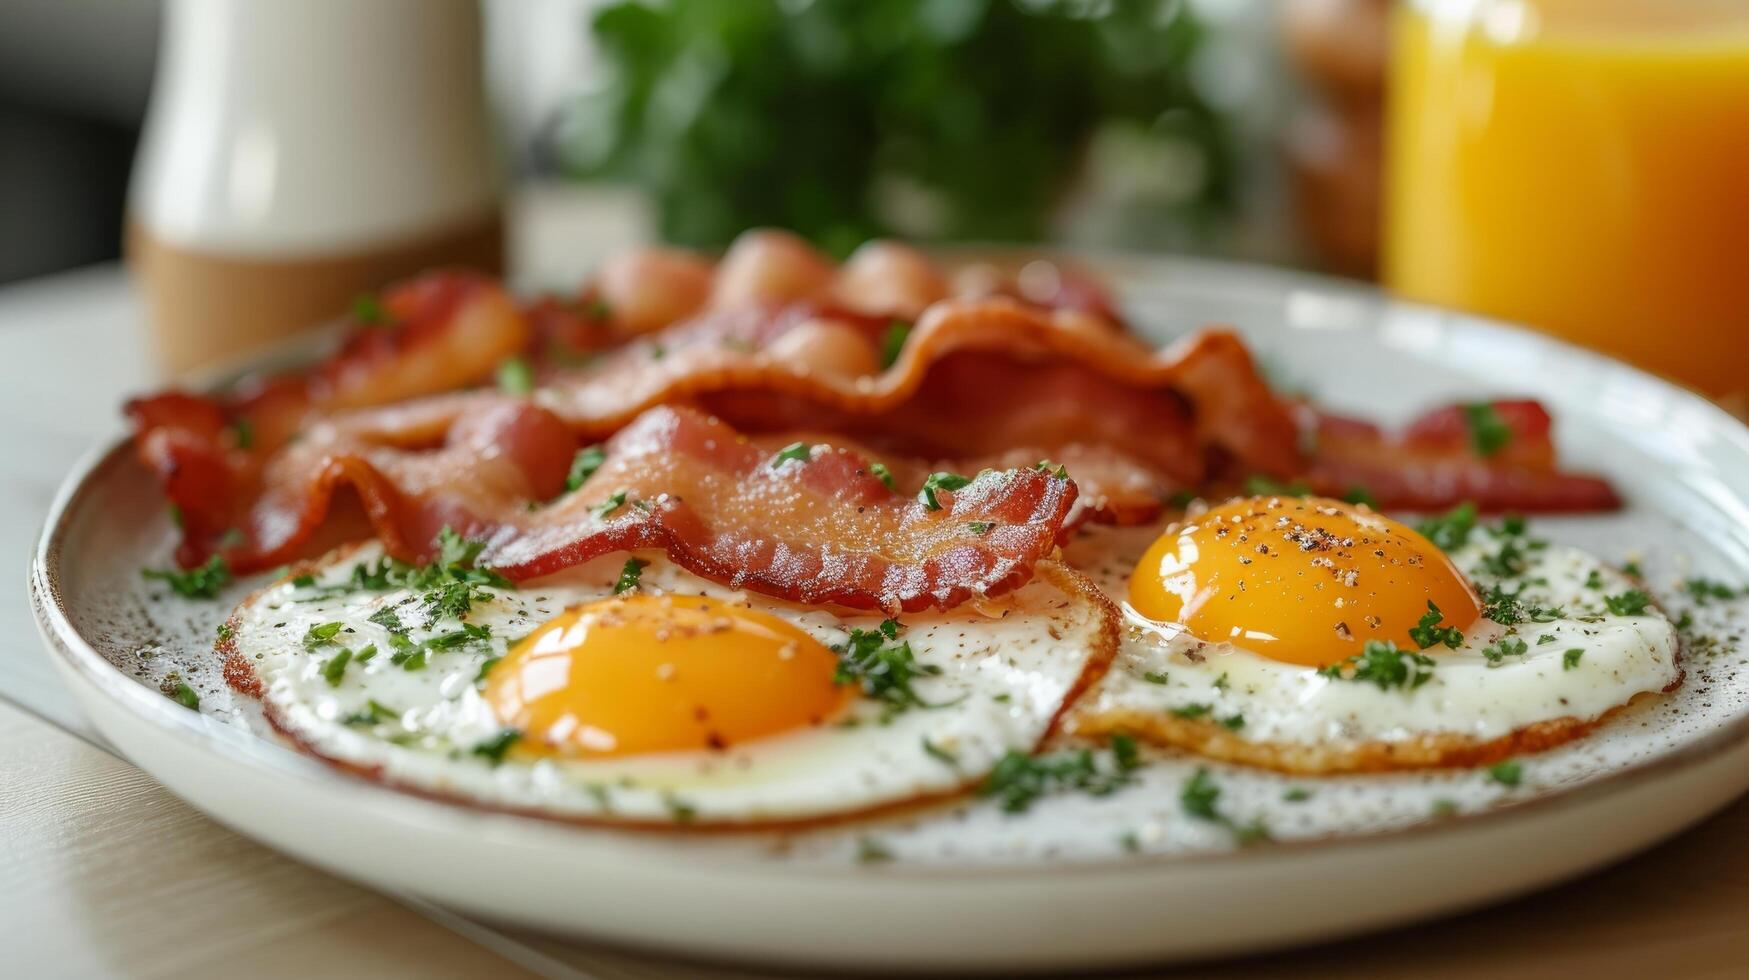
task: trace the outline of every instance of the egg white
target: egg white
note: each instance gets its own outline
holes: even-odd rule
[[[480,668],[516,640],[571,606],[609,596],[627,555],[610,556],[512,590],[484,589],[490,599],[475,601],[467,622],[492,630],[489,639],[452,650],[430,652],[423,669],[407,670],[391,661],[389,631],[368,618],[386,607],[397,607],[413,641],[460,628],[459,622],[418,623],[416,598],[408,591],[323,593],[322,587],[344,582],[356,564],[380,557],[375,543],[328,557],[314,570],[315,586],[283,582],[245,601],[233,619],[232,656],[254,672],[266,712],[277,728],[315,755],[370,773],[392,784],[494,807],[565,817],[628,822],[765,823],[807,820],[950,792],[980,780],[1010,750],[1030,752],[1046,734],[1085,671],[1101,669],[1115,642],[1115,613],[1069,570],[1046,564],[1033,583],[1001,599],[971,602],[949,612],[903,616],[904,634],[918,663],[941,669],[912,685],[928,707],[883,717],[882,705],[859,695],[844,719],[715,751],[677,752],[591,759],[506,757],[498,764],[474,752],[504,728],[481,695]],[[830,648],[845,642],[849,628],[873,629],[881,619],[793,605],[707,582],[649,551],[639,587],[648,594],[704,595],[746,604],[789,621]],[[322,674],[337,647],[306,648],[303,639],[311,626],[344,623],[334,642],[355,651],[373,643],[379,652],[365,663],[349,662],[335,685]],[[374,701],[393,713],[374,723],[359,718]]]
[[[1108,732],[1140,717],[1193,719],[1220,726],[1229,737],[1262,743],[1341,750],[1362,743],[1397,743],[1425,736],[1451,736],[1475,744],[1503,738],[1538,723],[1569,719],[1591,722],[1642,693],[1663,691],[1680,680],[1678,631],[1655,607],[1633,616],[1611,615],[1602,599],[1635,587],[1635,582],[1582,550],[1551,544],[1527,549],[1525,570],[1506,583],[1525,604],[1563,611],[1549,620],[1507,626],[1482,618],[1470,627],[1456,650],[1440,645],[1423,653],[1433,659],[1432,676],[1418,687],[1381,687],[1371,682],[1328,677],[1314,668],[1275,660],[1233,643],[1200,641],[1175,624],[1159,624],[1125,608],[1126,626],[1113,667],[1067,719],[1068,731]],[[1069,552],[1070,561],[1089,571],[1109,595],[1125,596],[1130,568],[1159,530],[1099,532],[1084,538]],[[1485,561],[1500,550],[1502,540],[1479,530],[1471,543],[1449,557],[1472,582],[1492,582]],[[1525,653],[1489,657],[1482,652],[1505,639],[1524,643]],[[1407,636],[1397,639],[1400,649],[1417,650]]]

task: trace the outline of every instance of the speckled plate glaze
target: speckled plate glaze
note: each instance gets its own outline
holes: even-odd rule
[[[795,965],[1004,971],[1164,962],[1321,940],[1476,905],[1569,877],[1647,846],[1697,821],[1749,788],[1749,657],[1741,602],[1694,608],[1696,644],[1680,691],[1640,702],[1579,743],[1523,761],[1523,783],[1505,788],[1479,772],[1310,779],[1211,765],[1226,813],[1269,823],[1275,842],[1241,849],[1223,827],[1187,816],[1178,797],[1198,760],[1152,753],[1133,786],[1108,796],[1052,795],[1018,816],[978,800],[805,832],[714,835],[589,829],[431,802],[341,774],[284,746],[266,728],[255,705],[225,689],[210,652],[214,626],[253,583],[239,583],[219,604],[179,601],[140,579],[139,567],[165,564],[172,534],[158,493],[122,443],[99,450],[67,480],[34,557],[30,583],[39,620],[67,682],[106,737],[180,796],[241,831],[333,872],[504,922],[688,953]],[[1535,532],[1617,561],[1637,557],[1652,588],[1677,614],[1688,607],[1673,585],[1691,574],[1749,583],[1749,430],[1703,400],[1613,361],[1489,321],[1391,302],[1361,287],[1285,272],[1192,261],[1081,257],[1110,275],[1138,329],[1163,340],[1207,322],[1237,323],[1279,381],[1337,409],[1393,421],[1438,400],[1526,393],[1551,405],[1569,462],[1608,473],[1632,503],[1620,515],[1535,521]],[[200,710],[189,711],[162,693],[182,680],[201,693]],[[1290,786],[1311,790],[1305,801],[1283,799]]]

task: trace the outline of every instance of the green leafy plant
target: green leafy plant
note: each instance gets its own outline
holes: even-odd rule
[[[663,237],[682,244],[717,246],[756,224],[789,227],[840,255],[872,236],[899,234],[914,238],[1027,240],[1040,238],[1097,133],[1115,131],[1165,140],[1195,155],[1200,178],[1173,207],[1188,225],[1228,210],[1234,193],[1233,155],[1224,120],[1192,86],[1190,65],[1206,34],[1187,5],[1131,0],[1095,5],[1073,0],[741,0],[671,0],[657,5],[630,0],[604,7],[590,23],[601,83],[568,108],[557,134],[561,162],[578,175],[619,177],[642,185],[657,204]]]

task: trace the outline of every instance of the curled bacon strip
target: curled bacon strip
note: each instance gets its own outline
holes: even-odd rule
[[[1485,511],[1578,512],[1612,510],[1622,503],[1610,484],[1599,477],[1558,471],[1548,412],[1536,401],[1506,400],[1487,403],[1505,429],[1499,446],[1486,456],[1475,446],[1465,406],[1448,406],[1429,412],[1410,424],[1399,437],[1388,435],[1369,423],[1330,415],[1315,415],[1316,447],[1305,479],[1316,491],[1335,497],[1360,489],[1384,509],[1441,510],[1469,501]]]
[[[413,447],[377,441],[379,433],[341,421],[315,429],[274,457],[258,493],[243,495],[223,557],[239,573],[271,567],[292,558],[326,522],[342,488],[354,491],[370,530],[399,558],[420,560],[442,526],[488,542],[480,560],[513,579],[549,574],[608,552],[661,547],[677,563],[709,578],[792,600],[892,611],[951,606],[975,595],[999,594],[1029,581],[1034,563],[1054,550],[1076,497],[1074,483],[1041,470],[988,471],[961,488],[935,490],[936,508],[887,486],[855,447],[816,447],[784,453],[781,439],[746,439],[721,422],[691,409],[659,407],[645,413],[606,444],[602,465],[581,488],[546,506],[537,505],[561,492],[578,440],[553,414],[520,398],[479,399],[436,446]]]

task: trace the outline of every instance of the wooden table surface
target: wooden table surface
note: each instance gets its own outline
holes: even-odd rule
[[[359,976],[382,980],[454,977],[728,978],[760,974],[672,962],[494,929],[347,883],[278,855],[205,818],[98,744],[54,678],[28,612],[20,574],[0,596],[0,695],[19,707],[0,704],[0,951],[0,975],[11,977],[226,977]],[[1194,977],[1640,977],[1749,977],[1749,803],[1742,801],[1672,842],[1579,881],[1476,913],[1318,948],[1172,971]],[[115,407],[123,393],[147,383],[132,292],[118,269],[102,268],[0,290],[0,550],[20,567],[57,482],[80,452],[115,428]],[[1307,901],[1341,901],[1340,895],[1312,894]]]

